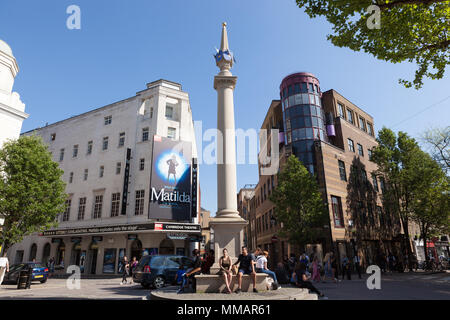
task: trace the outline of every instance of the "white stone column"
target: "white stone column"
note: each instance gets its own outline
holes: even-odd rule
[[[226,247],[234,263],[239,254],[243,243],[243,228],[247,225],[247,221],[240,217],[237,208],[236,156],[235,133],[234,104],[234,89],[237,81],[237,77],[233,76],[230,71],[233,64],[233,59],[232,54],[229,50],[226,23],[223,23],[221,48],[216,57],[216,63],[220,70],[219,74],[214,79],[214,87],[217,92],[218,98],[218,107],[217,126],[218,132],[217,157],[217,212],[215,217],[211,219],[210,226],[214,231],[214,237],[215,263],[212,269],[218,269],[218,259],[222,256],[222,250]]]

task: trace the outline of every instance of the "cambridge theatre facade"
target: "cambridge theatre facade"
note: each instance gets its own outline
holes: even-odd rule
[[[8,252],[10,263],[17,263],[34,260],[45,263],[51,258],[55,259],[56,272],[65,272],[69,265],[78,265],[84,274],[118,274],[119,263],[124,256],[140,258],[148,254],[179,254],[186,255],[196,246],[201,234],[201,227],[197,224],[198,188],[197,153],[192,115],[188,94],[183,92],[180,84],[164,80],[160,80],[147,84],[147,90],[139,91],[135,96],[23,134],[41,136],[63,171],[67,194],[66,209],[58,218],[58,227],[39,234],[26,237],[22,242],[13,246]]]

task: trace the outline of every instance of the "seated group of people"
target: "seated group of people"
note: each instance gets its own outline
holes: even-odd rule
[[[242,292],[242,281],[243,275],[250,275],[253,283],[253,292],[257,293],[256,284],[256,273],[267,273],[273,280],[273,289],[276,290],[281,288],[277,279],[276,273],[268,269],[267,264],[268,252],[257,248],[254,253],[249,253],[247,248],[244,246],[236,262],[233,263],[232,258],[229,256],[227,248],[223,249],[223,255],[219,260],[220,269],[219,274],[223,275],[223,278],[227,289],[227,293],[232,294],[231,286],[234,273],[238,281],[238,287],[236,293]],[[321,297],[325,296],[319,290],[315,288],[309,280],[306,263],[301,262],[295,264],[295,269],[291,276],[291,284],[300,288],[307,288]],[[199,250],[195,249],[193,252],[194,258],[194,265],[186,272],[176,277],[182,277],[181,286],[178,293],[182,293],[191,278],[195,291],[195,275],[202,274],[202,262]]]

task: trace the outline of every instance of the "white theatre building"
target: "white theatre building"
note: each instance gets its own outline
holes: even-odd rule
[[[9,139],[13,140],[18,138],[20,134],[22,123],[28,116],[25,112],[25,104],[22,102],[18,93],[12,91],[15,78],[19,70],[17,62],[9,45],[0,39],[0,148]],[[3,224],[4,220],[0,212],[0,229]]]
[[[40,135],[49,147],[55,161],[59,163],[62,170],[68,196],[66,210],[59,218],[59,226],[40,235],[28,236],[22,243],[14,245],[8,253],[11,263],[35,260],[45,263],[53,256],[61,273],[70,265],[79,265],[84,274],[114,274],[119,272],[119,263],[123,256],[139,258],[147,254],[173,254],[188,255],[190,250],[196,247],[201,234],[201,227],[197,224],[198,192],[199,188],[191,160],[197,156],[194,128],[188,93],[184,92],[180,84],[165,80],[160,80],[147,84],[147,89],[137,92],[135,96],[22,134],[25,135]],[[152,174],[156,175],[153,163],[153,148],[158,142],[163,144],[186,142],[190,150],[184,152],[193,158],[185,162],[185,167],[193,172],[188,177],[191,201],[184,218],[171,219],[150,207],[152,195]],[[172,203],[164,203],[160,206],[170,214]]]

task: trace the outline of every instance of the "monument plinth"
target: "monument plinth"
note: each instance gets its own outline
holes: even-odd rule
[[[218,101],[217,105],[218,109],[217,124],[218,133],[223,139],[218,139],[217,158],[217,188],[218,210],[215,217],[211,219],[210,226],[214,231],[214,239],[215,263],[212,269],[219,268],[218,261],[222,254],[222,249],[227,248],[230,256],[234,263],[239,254],[243,243],[243,228],[249,223],[242,218],[237,210],[236,156],[235,139],[234,100],[234,91],[237,81],[237,77],[232,75],[230,71],[234,62],[233,52],[229,51],[226,23],[223,23],[222,30],[222,36],[220,49],[215,56],[217,66],[219,67],[220,71],[214,79],[214,88],[217,92],[218,96]]]

